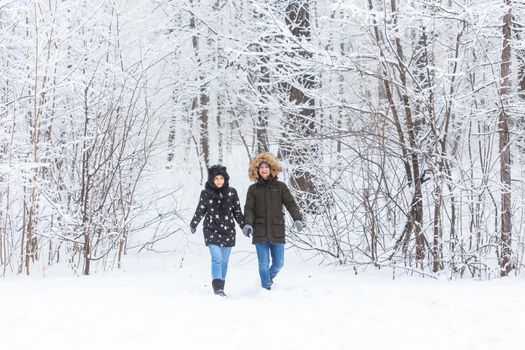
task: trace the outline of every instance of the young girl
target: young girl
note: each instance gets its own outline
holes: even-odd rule
[[[236,190],[228,185],[229,177],[225,166],[219,165],[214,165],[208,169],[208,180],[205,185],[205,189],[201,193],[199,203],[190,224],[191,233],[195,233],[198,224],[204,216],[203,230],[206,247],[208,246],[211,256],[212,285],[215,295],[225,296],[224,289],[229,257],[232,248],[235,244],[235,219],[242,229],[244,226],[244,220]]]

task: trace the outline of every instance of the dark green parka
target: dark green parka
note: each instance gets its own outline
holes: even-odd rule
[[[261,243],[267,241],[274,243],[285,243],[285,223],[283,210],[283,206],[288,210],[294,221],[303,219],[299,209],[286,184],[277,180],[277,175],[280,171],[280,166],[276,158],[272,155],[268,153],[261,153],[250,163],[250,179],[257,181],[249,187],[247,194],[244,210],[244,216],[245,224],[250,224],[254,228],[252,243]],[[258,178],[257,168],[261,162],[265,162],[270,165],[271,173],[270,179],[266,181]]]

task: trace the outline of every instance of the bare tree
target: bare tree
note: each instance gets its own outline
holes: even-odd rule
[[[503,18],[503,47],[501,57],[501,67],[500,71],[501,77],[500,94],[499,117],[498,123],[499,135],[500,169],[500,177],[502,186],[501,201],[501,243],[499,255],[499,259],[501,270],[501,276],[507,276],[512,269],[511,256],[511,239],[512,235],[511,198],[511,156],[509,126],[509,116],[507,111],[507,107],[509,98],[511,49],[510,44],[511,34],[512,8],[510,0],[504,0],[509,9]]]

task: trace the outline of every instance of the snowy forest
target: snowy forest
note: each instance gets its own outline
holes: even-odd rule
[[[240,156],[243,164],[260,151],[272,151],[284,165],[281,179],[288,184],[304,212],[307,230],[288,234],[288,244],[321,256],[324,262],[357,267],[394,268],[418,274],[487,279],[519,273],[524,265],[525,229],[525,0],[68,0],[0,0],[0,275],[31,274],[42,267],[65,266],[78,274],[89,275],[95,268],[120,268],[129,249],[148,249],[167,237],[188,231],[179,211],[196,205],[179,201],[177,191],[150,191],[157,169],[185,172],[190,167],[203,184],[207,167],[221,162],[233,167]],[[132,238],[145,232],[151,237],[141,243]]]

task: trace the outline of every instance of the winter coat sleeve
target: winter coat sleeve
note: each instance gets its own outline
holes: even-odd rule
[[[253,226],[254,220],[255,195],[253,191],[252,186],[250,186],[247,192],[246,200],[244,210],[244,224],[248,224]]]
[[[204,189],[201,193],[198,205],[195,211],[195,213],[191,221],[190,226],[194,228],[196,228],[203,217],[206,214],[207,210],[207,204],[205,198],[206,191],[205,193]]]
[[[242,229],[244,226],[244,218],[240,205],[240,201],[237,193],[234,189],[233,192],[233,202],[232,213],[236,221]]]
[[[295,221],[299,220],[302,221],[303,219],[297,204],[294,199],[290,191],[284,182],[282,185],[283,186],[282,193],[282,201],[288,212],[289,212],[293,219]]]

